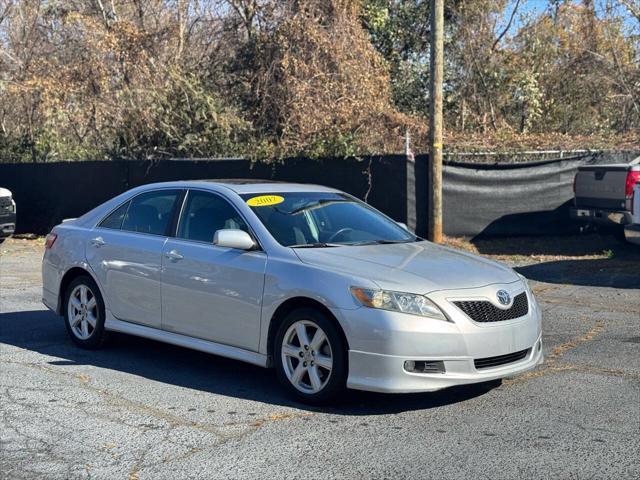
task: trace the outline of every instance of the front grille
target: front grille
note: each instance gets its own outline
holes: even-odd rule
[[[507,364],[516,362],[521,360],[527,357],[530,349],[526,349],[521,351],[499,356],[490,357],[478,359],[474,359],[474,364],[476,369],[481,369],[490,368]]]
[[[470,318],[475,321],[484,323],[489,322],[496,322],[514,319],[524,316],[528,314],[528,300],[525,292],[516,296],[511,307],[507,309],[502,309],[497,307],[488,301],[457,301],[453,303],[465,313]]]
[[[0,197],[0,211],[8,211],[10,210],[12,206],[12,202],[10,197]]]

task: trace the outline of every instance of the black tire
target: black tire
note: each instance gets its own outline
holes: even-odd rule
[[[0,244],[2,244],[6,239],[7,238],[0,238]]]
[[[274,355],[274,363],[278,378],[288,394],[297,400],[307,404],[320,405],[335,402],[345,390],[348,371],[347,348],[342,336],[334,322],[321,312],[312,308],[301,308],[293,311],[287,315],[280,325],[274,339],[273,351]],[[282,358],[282,348],[284,336],[292,325],[302,320],[309,321],[317,325],[324,332],[331,351],[333,363],[330,374],[326,383],[318,393],[307,393],[301,391],[293,385],[287,376]]]
[[[64,297],[64,302],[62,306],[66,329],[72,341],[81,348],[91,350],[98,349],[103,346],[108,336],[104,327],[105,319],[105,311],[104,302],[99,289],[94,280],[88,276],[83,275],[74,279],[67,288]],[[96,299],[95,317],[96,315],[96,324],[90,333],[89,337],[85,339],[79,337],[73,330],[69,316],[69,304],[71,295],[78,286],[84,286],[88,288],[91,294]]]

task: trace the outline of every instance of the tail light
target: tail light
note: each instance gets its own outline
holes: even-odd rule
[[[640,182],[640,171],[631,171],[627,173],[625,188],[625,195],[626,199],[631,199],[633,195],[633,190],[636,183]]]
[[[57,238],[57,234],[53,233],[49,233],[46,237],[45,242],[45,249],[51,249],[55,242]]]

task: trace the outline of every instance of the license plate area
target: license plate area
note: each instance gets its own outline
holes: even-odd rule
[[[576,216],[579,217],[592,217],[594,216],[594,212],[590,210],[582,209],[576,209]]]

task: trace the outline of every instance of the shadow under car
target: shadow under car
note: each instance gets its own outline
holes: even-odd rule
[[[343,415],[378,415],[433,408],[465,401],[482,395],[499,385],[500,381],[454,387],[432,393],[404,394],[382,394],[349,390],[336,406],[316,408],[290,400],[279,386],[272,370],[225,358],[146,339],[114,333],[106,346],[98,351],[83,350],[75,346],[68,337],[62,318],[47,310],[34,310],[5,313],[0,313],[0,343],[15,346],[59,359],[48,362],[54,366],[87,365],[128,373],[164,383],[210,393],[307,410]]]

